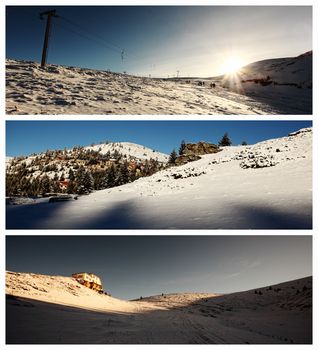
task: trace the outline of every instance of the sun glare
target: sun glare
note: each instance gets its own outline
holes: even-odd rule
[[[242,58],[237,56],[230,56],[232,57],[228,57],[224,62],[222,66],[222,70],[224,74],[228,74],[237,72],[243,65],[244,67],[244,62]]]

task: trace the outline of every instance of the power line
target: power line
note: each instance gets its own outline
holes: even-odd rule
[[[105,49],[110,50],[119,54],[122,62],[124,62],[125,58],[129,58],[130,60],[134,60],[138,61],[146,59],[146,57],[137,56],[129,52],[125,49],[116,44],[115,43],[105,39],[105,38],[98,34],[90,30],[70,19],[63,16],[59,16],[54,23],[55,27],[60,27],[66,31],[73,33],[73,34],[95,43]],[[29,16],[28,17],[34,21],[38,21],[37,20],[34,15],[35,15],[31,9],[23,8],[19,9]],[[161,60],[155,64],[151,64],[151,68],[162,65],[165,60]],[[80,31],[74,29],[76,26]],[[63,22],[68,25],[66,26],[63,25]],[[61,19],[61,21],[58,20]]]
[[[119,50],[122,50],[123,48],[119,46],[108,40],[106,41],[103,37],[96,33],[91,31],[75,22],[63,16],[60,16],[61,19],[76,27],[77,27],[83,31],[85,31],[91,35],[96,37],[104,42],[108,45],[110,45]]]
[[[115,49],[109,46],[104,44],[97,40],[87,35],[74,30],[75,29],[69,29],[71,28],[67,27],[60,23],[58,23],[58,26],[66,31],[70,32],[76,35],[92,42],[94,42],[104,48],[104,49],[111,50],[117,53],[121,53],[121,51]]]

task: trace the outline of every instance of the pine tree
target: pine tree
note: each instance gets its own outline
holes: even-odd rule
[[[69,170],[68,178],[70,181],[74,181],[75,180],[75,176],[73,171],[71,167]]]
[[[121,166],[120,171],[120,180],[121,184],[125,184],[130,182],[130,176],[128,168],[128,163],[126,162]]]
[[[83,182],[83,186],[86,194],[91,193],[94,189],[94,180],[92,175],[90,171],[88,170],[86,170],[84,175]]]
[[[69,194],[73,194],[78,193],[78,190],[77,185],[75,181],[71,181],[70,179],[70,181],[67,188],[67,193]]]
[[[104,182],[105,182],[105,188],[110,188],[116,186],[116,170],[114,164],[112,164],[110,168],[108,170],[106,174]]]
[[[245,146],[248,145],[247,142],[248,141],[243,140],[241,144],[241,145]]]
[[[186,145],[185,140],[182,140],[180,146],[179,151],[179,155],[182,155],[186,147]]]
[[[232,144],[232,143],[229,137],[228,133],[225,133],[222,138],[219,142],[219,144],[218,142],[219,146],[231,146]]]
[[[41,190],[41,194],[43,195],[47,193],[51,192],[51,182],[50,178],[46,175],[42,177],[40,186]]]
[[[77,192],[79,194],[86,194],[86,190],[84,186],[85,170],[86,169],[82,166],[80,166],[76,173]]]
[[[178,157],[176,152],[174,148],[169,157],[168,163],[171,164],[175,164],[177,157]]]

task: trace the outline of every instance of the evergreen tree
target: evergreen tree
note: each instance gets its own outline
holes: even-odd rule
[[[70,181],[67,188],[67,193],[69,194],[73,194],[78,193],[78,190],[77,185],[75,181],[71,181],[70,179]]]
[[[51,182],[50,178],[46,175],[42,177],[40,187],[41,191],[40,189],[42,195],[46,194],[47,193],[51,192]]]
[[[79,194],[86,194],[86,190],[84,186],[85,170],[86,169],[82,166],[80,166],[77,171],[76,174],[77,192]]]
[[[62,191],[59,185],[59,181],[54,181],[52,185],[52,188],[51,188],[54,193],[60,193]]]
[[[86,194],[91,193],[94,189],[94,180],[92,175],[90,171],[88,169],[85,173],[83,180],[83,184]]]
[[[219,142],[219,144],[218,142],[219,146],[231,146],[232,144],[232,143],[229,137],[228,133],[225,133],[222,138]]]
[[[105,177],[105,188],[110,188],[116,186],[116,170],[114,164],[112,164],[110,168],[108,170]]]
[[[73,171],[71,167],[69,170],[68,178],[70,181],[74,181],[75,180],[75,176]]]
[[[174,148],[169,157],[168,163],[172,165],[175,164],[176,160],[178,156],[175,150]]]
[[[247,145],[247,141],[243,140],[245,141],[242,141],[241,145],[246,146]]]
[[[179,151],[179,155],[182,155],[186,147],[186,145],[185,140],[182,140],[180,146]]]
[[[128,168],[128,164],[126,161],[120,168],[120,180],[118,185],[120,185],[125,184],[130,182],[130,176]]]

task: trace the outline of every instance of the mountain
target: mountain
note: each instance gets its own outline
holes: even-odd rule
[[[250,79],[253,84],[255,79],[262,79],[263,86],[267,86],[272,84],[278,86],[283,85],[290,86],[294,86],[298,88],[312,89],[312,51],[311,51],[296,57],[272,59],[264,60],[252,63],[240,69],[238,74],[244,89],[245,84],[249,82]]]
[[[44,153],[36,154],[26,157],[20,157],[10,158],[6,164],[6,191],[8,196],[36,196],[50,192],[58,193],[62,192],[83,194],[88,193],[94,190],[109,188],[131,182],[142,176],[148,176],[165,166],[168,160],[168,156],[164,154],[139,145],[127,142],[108,143],[108,142],[85,147],[77,146],[71,149],[57,150],[48,150]]]
[[[33,344],[37,343],[48,344],[90,344],[105,343],[114,344],[118,343],[127,344],[191,344],[195,343],[252,344],[269,344],[312,343],[312,278],[308,277],[279,284],[236,293],[222,295],[210,293],[187,293],[169,294],[144,298],[138,301],[123,301],[91,290],[70,277],[42,275],[31,273],[22,273],[6,271],[6,343],[11,344]]]
[[[283,110],[291,114],[312,114],[312,51],[311,51],[296,57],[288,58],[268,59],[252,63],[240,69],[237,73],[218,77],[214,80],[230,91],[236,92],[250,97],[260,102],[267,103],[277,110]]]
[[[215,229],[310,229],[312,225],[312,127],[296,131],[285,137],[260,142],[254,145],[222,147],[220,152],[202,155],[201,159],[179,166],[170,167],[159,171],[150,176],[140,178],[131,183],[94,192],[87,196],[81,196],[79,200],[65,203],[47,203],[48,199],[32,200],[33,205],[7,205],[6,220],[7,228],[96,229]]]
[[[290,65],[288,72],[293,75],[293,79],[288,81],[297,84],[289,87],[276,86],[275,91],[279,90],[281,94],[269,94],[269,88],[260,90],[256,95],[255,88],[242,94],[240,89],[229,89],[229,84],[219,78],[184,78],[162,79],[146,77],[142,77],[126,74],[49,64],[44,69],[36,62],[21,61],[10,59],[6,59],[6,114],[70,114],[103,115],[112,114],[141,115],[208,114],[218,115],[231,114],[247,115],[260,114],[311,114],[312,106],[312,91],[310,87],[311,71],[310,54],[295,62],[288,58],[283,65]],[[273,60],[267,66],[260,62],[250,66],[247,71],[256,73],[244,74],[244,79],[252,78],[260,72],[266,73],[265,78],[275,70],[275,80],[281,67],[282,60]],[[216,85],[210,88],[211,83]],[[303,89],[298,88],[299,83]]]
[[[92,150],[104,154],[118,152],[124,156],[128,159],[147,160],[153,159],[165,164],[168,160],[169,156],[160,152],[154,150],[138,144],[127,142],[108,142],[110,143],[105,143],[89,146],[83,147],[88,150]]]

